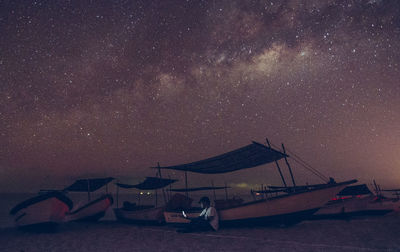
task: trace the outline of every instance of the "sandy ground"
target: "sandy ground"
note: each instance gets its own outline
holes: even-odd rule
[[[0,237],[1,251],[130,251],[400,251],[400,215],[396,213],[381,217],[371,217],[347,221],[343,220],[328,220],[306,221],[291,227],[280,227],[230,228],[222,229],[217,232],[191,233],[176,233],[174,228],[170,226],[139,226],[109,221],[104,221],[96,223],[68,223],[60,226],[55,233],[33,233],[10,228],[0,230]]]

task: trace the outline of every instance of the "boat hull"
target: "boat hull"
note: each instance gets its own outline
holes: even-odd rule
[[[319,219],[342,218],[347,218],[355,216],[378,215],[384,215],[391,212],[400,210],[400,201],[395,201],[388,199],[376,200],[374,196],[368,196],[368,197],[339,200],[326,205],[316,212],[312,217],[312,219]]]
[[[71,212],[66,216],[66,221],[96,221],[103,217],[108,208],[113,204],[113,199],[111,195],[104,195],[98,199],[94,200],[83,206],[78,209]]]
[[[218,211],[221,224],[231,224],[240,223],[257,224],[280,223],[289,224],[299,222],[306,219],[314,213],[346,186],[351,182],[345,182],[336,184],[328,185],[326,187],[312,190],[275,197],[247,203],[239,206],[226,209],[221,209]]]
[[[72,207],[72,203],[66,196],[59,194],[52,194],[41,195],[27,200],[19,204],[11,210],[10,214],[14,217],[15,222],[17,226],[22,227],[51,227],[56,225],[64,221],[66,215]]]
[[[287,224],[293,224],[309,218],[313,214],[345,187],[349,184],[356,182],[354,181],[350,181],[346,182],[333,184],[327,184],[326,186],[316,189],[283,195],[266,199],[259,200],[242,204],[237,206],[223,209],[218,209],[219,218],[221,225],[230,225],[241,224],[250,225],[259,224],[263,225],[280,223]],[[178,212],[166,211],[164,213],[165,219],[167,223],[186,223],[191,222],[187,219],[183,218],[182,213]],[[198,217],[201,211],[197,211],[186,214],[192,218]]]
[[[162,224],[165,222],[163,214],[165,208],[161,207],[150,207],[152,208],[148,208],[133,210],[129,210],[121,208],[115,208],[114,211],[116,218],[120,221],[129,223],[148,224]]]

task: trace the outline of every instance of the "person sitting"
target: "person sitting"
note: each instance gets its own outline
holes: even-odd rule
[[[188,233],[188,232],[203,231],[212,231],[210,230],[217,231],[219,228],[219,217],[217,212],[215,208],[211,206],[210,201],[208,197],[202,197],[199,202],[203,210],[197,218],[191,219],[191,220],[187,227],[184,229],[177,230],[177,232]],[[183,213],[185,218],[188,218],[184,213],[183,211]]]

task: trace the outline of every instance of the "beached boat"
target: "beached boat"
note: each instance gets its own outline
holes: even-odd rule
[[[68,212],[72,209],[73,205],[72,201],[61,192],[55,191],[50,191],[39,195],[24,201],[15,206],[10,212],[10,213],[14,218],[16,224],[20,227],[32,227],[43,228],[55,226],[59,223],[63,222],[65,217]]]
[[[106,185],[114,179],[110,177],[106,178],[86,179],[77,180],[73,184],[68,187],[64,189],[64,191],[71,192],[88,192],[88,201],[85,205],[79,206],[68,213],[66,217],[66,221],[96,221],[103,217],[108,209],[113,203],[113,198],[110,194],[106,194],[92,201],[91,198],[90,193],[95,191]]]
[[[355,216],[376,215],[384,215],[400,208],[398,200],[386,198],[379,194],[375,194],[371,191],[369,189],[366,184],[360,184],[362,185],[349,186],[345,188],[337,194],[337,196],[331,200],[323,207],[312,216],[312,219],[346,218]]]
[[[285,194],[241,204],[235,206],[217,209],[220,217],[221,224],[257,224],[280,223],[291,224],[306,219],[314,213],[346,186],[356,182],[356,180],[352,180],[339,183],[327,180],[327,183],[317,187],[301,190],[296,190],[285,192]],[[287,186],[277,160],[284,159],[289,170],[294,188],[296,187],[292,171],[287,159],[289,157],[286,153],[284,146],[282,145],[283,152],[272,148],[268,142],[268,146],[254,142],[252,144],[218,156],[195,162],[186,164],[172,166],[158,167],[153,168],[178,170],[186,172],[191,172],[209,174],[215,174],[231,172],[249,168],[273,162],[275,162],[282,179],[285,186]]]
[[[164,223],[164,218],[163,213],[165,209],[165,206],[158,206],[157,195],[155,205],[142,205],[128,202],[124,202],[123,207],[119,208],[114,208],[114,212],[117,219],[124,222],[136,223],[151,224],[160,224]],[[120,188],[130,189],[133,188],[141,190],[154,190],[161,189],[177,181],[173,179],[164,179],[156,177],[147,177],[142,183],[134,185],[116,183],[117,187]],[[165,201],[165,194],[163,194]]]

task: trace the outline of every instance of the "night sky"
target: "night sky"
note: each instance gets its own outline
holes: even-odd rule
[[[80,177],[107,176],[138,180],[157,172],[149,166],[186,163],[223,153],[256,141],[264,143],[266,137],[277,146],[282,143],[325,175],[341,180],[356,178],[370,184],[374,178],[383,187],[400,187],[400,0],[341,1],[301,0],[277,1],[147,1],[0,1],[0,191],[36,191],[42,188],[61,188]],[[279,175],[273,164],[261,167],[212,177],[216,185],[228,184],[247,191],[257,183],[280,185]],[[323,182],[306,170],[292,162],[297,183]],[[209,176],[189,174],[190,185],[209,185]],[[164,171],[163,175],[183,179],[183,174]]]

